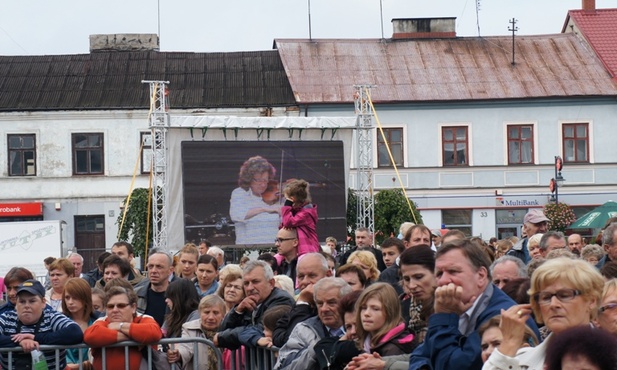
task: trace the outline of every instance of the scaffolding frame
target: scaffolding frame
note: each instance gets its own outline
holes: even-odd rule
[[[369,230],[370,236],[375,232],[374,213],[373,166],[373,122],[374,112],[370,100],[370,90],[375,85],[364,84],[362,85],[354,85],[355,90],[354,97],[355,111],[357,116],[356,129],[356,163],[357,169],[356,184],[357,206],[357,228],[364,227]]]
[[[153,200],[152,204],[153,224],[153,247],[159,249],[167,250],[168,232],[167,228],[168,222],[168,216],[166,211],[167,199],[167,132],[170,126],[168,95],[167,85],[170,81],[159,81],[143,80],[142,83],[149,84],[150,90],[149,126],[151,130],[152,146],[152,194]]]
[[[152,204],[153,218],[153,248],[168,250],[167,174],[168,158],[167,134],[171,126],[168,97],[167,81],[159,81],[143,80],[142,82],[150,85],[150,104],[149,125],[152,137],[152,174],[153,200]],[[357,168],[357,194],[358,198],[357,227],[365,227],[369,229],[370,233],[374,233],[374,204],[373,181],[373,119],[374,113],[370,103],[369,95],[372,85],[357,85],[354,96],[356,117],[355,123],[357,154],[356,160]],[[336,128],[330,127],[311,127],[319,128],[323,131],[328,128],[336,132]],[[236,127],[226,126],[227,128],[242,129],[248,128],[241,125]],[[287,129],[293,132],[294,128],[288,127]]]

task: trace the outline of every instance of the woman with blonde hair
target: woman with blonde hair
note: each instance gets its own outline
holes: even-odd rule
[[[367,284],[369,284],[377,281],[379,277],[380,273],[377,260],[375,256],[372,252],[361,250],[357,250],[351,254],[347,260],[347,264],[354,264],[360,267],[363,271],[367,279]]]
[[[400,301],[394,288],[389,283],[375,283],[367,288],[360,296],[356,304],[356,328],[359,345],[367,353],[378,353],[381,357],[411,353],[415,346],[414,337],[408,330],[402,318]]]
[[[198,249],[196,245],[192,243],[187,243],[177,254],[178,258],[178,262],[175,269],[176,276],[180,278],[190,279],[194,279],[196,276],[197,262],[199,257],[199,253]]]
[[[503,334],[503,340],[499,348],[495,349],[483,367],[483,370],[498,369],[514,369],[539,370],[544,369],[547,345],[552,340],[553,336],[569,328],[580,326],[589,326],[596,319],[604,282],[603,278],[595,268],[585,261],[566,258],[557,258],[547,261],[536,269],[532,277],[530,290],[531,304],[523,304],[513,306],[507,310],[502,310],[502,317],[500,327]],[[544,323],[551,333],[538,347],[528,347],[520,348],[524,335],[525,321],[530,318],[532,310],[538,323]]]
[[[528,243],[528,248],[530,256],[533,259],[539,259],[543,257],[541,253],[539,245],[542,238],[543,234],[534,234],[533,236],[529,238]]]

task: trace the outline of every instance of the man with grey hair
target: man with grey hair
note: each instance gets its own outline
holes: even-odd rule
[[[75,269],[74,270],[74,277],[83,277],[82,273],[83,267],[83,261],[84,261],[83,257],[79,254],[75,252],[70,254],[67,258],[73,265]]]
[[[242,345],[250,345],[250,343],[244,343],[239,339],[242,332],[253,326],[261,326],[264,313],[268,308],[280,305],[286,305],[291,307],[294,303],[293,299],[286,291],[276,288],[272,270],[270,266],[267,262],[256,260],[258,261],[249,261],[243,269],[243,284],[246,297],[242,301],[232,308],[223,321],[221,325],[221,331],[214,336],[213,341],[218,347],[233,349],[237,349]]]
[[[547,255],[550,251],[557,249],[561,249],[566,248],[566,240],[565,236],[562,232],[556,231],[549,231],[544,233],[540,241],[539,246],[540,252],[545,259]]]
[[[519,278],[527,278],[527,268],[520,258],[512,256],[505,255],[493,262],[490,267],[491,277],[492,275],[492,281],[498,288],[502,289],[505,284],[514,279]]]
[[[598,263],[596,266],[600,270],[607,262],[617,261],[617,223],[612,223],[602,231],[602,239],[603,247],[606,253]]]
[[[340,337],[344,334],[343,321],[338,309],[338,303],[343,296],[351,292],[352,288],[341,278],[326,277],[320,280],[314,285],[314,299],[318,311],[318,315],[298,324],[292,332],[288,340],[279,352],[279,358],[273,370],[317,369],[319,368],[314,347],[317,342],[326,337]]]
[[[218,270],[220,271],[225,265],[225,256],[224,252],[221,248],[214,246],[210,247],[209,247],[206,253],[209,255],[213,256],[217,260],[218,266]]]
[[[278,321],[272,337],[273,344],[280,348],[287,342],[292,332],[296,325],[312,317],[317,316],[317,310],[314,299],[314,285],[321,280],[332,275],[328,267],[326,258],[320,253],[306,253],[297,264],[297,285],[300,290],[297,300],[291,311],[285,315]]]
[[[136,286],[134,290],[138,297],[137,306],[138,313],[152,316],[157,322],[162,327],[167,307],[165,301],[165,293],[170,281],[170,277],[173,273],[173,261],[171,255],[162,251],[155,251],[149,255],[147,263],[148,277],[144,279]],[[176,280],[174,275],[171,280]]]

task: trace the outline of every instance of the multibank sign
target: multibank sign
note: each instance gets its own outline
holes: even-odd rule
[[[499,207],[539,207],[544,205],[546,199],[541,199],[545,201],[543,202],[539,199],[530,198],[526,199],[507,199],[503,197],[496,197],[496,206]]]

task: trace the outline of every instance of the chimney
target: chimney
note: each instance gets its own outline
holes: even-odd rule
[[[439,38],[456,38],[455,24],[456,18],[452,17],[450,18],[404,18],[392,19],[393,29],[393,34],[392,39],[416,39]]]
[[[108,35],[90,35],[90,52],[105,51],[159,51],[159,42],[158,35],[154,34],[112,34]]]
[[[588,14],[592,14],[596,13],[596,1],[594,0],[582,0],[582,9],[584,13]]]

